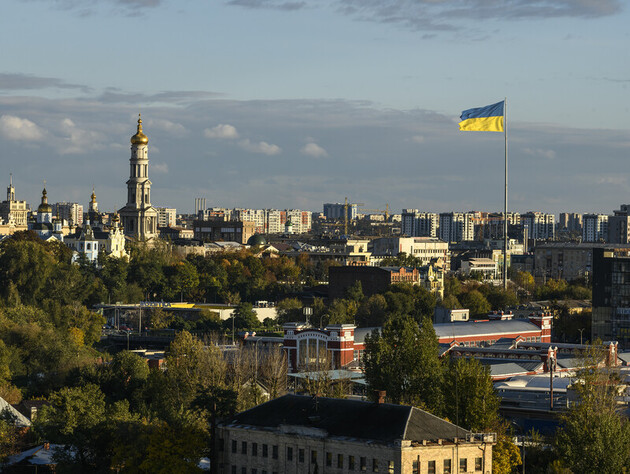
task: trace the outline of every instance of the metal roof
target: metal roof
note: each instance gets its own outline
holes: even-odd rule
[[[510,334],[529,332],[540,331],[539,327],[527,320],[522,320],[514,320],[494,321],[481,321],[477,322],[473,321],[466,322],[444,323],[434,324],[435,332],[439,339],[448,338],[450,337],[454,339],[459,337],[482,336],[497,336],[497,338]]]

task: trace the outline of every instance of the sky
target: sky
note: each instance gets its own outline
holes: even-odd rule
[[[509,207],[510,211],[581,212],[609,213],[630,201],[630,92],[630,12],[623,0],[3,0],[0,21],[0,188],[12,173],[17,197],[37,207],[45,179],[50,202],[71,201],[87,205],[93,186],[102,212],[125,206],[130,139],[140,112],[148,140],[153,205],[192,213],[196,197],[205,197],[207,206],[321,210],[324,202],[360,202],[373,209],[438,211],[503,210],[504,134],[458,131],[460,111],[506,99],[509,170]]]

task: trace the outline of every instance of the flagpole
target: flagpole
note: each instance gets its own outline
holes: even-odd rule
[[[505,150],[505,178],[504,201],[504,235],[503,258],[503,286],[504,290],[507,289],[507,258],[508,236],[508,223],[507,219],[508,201],[508,140],[507,99],[505,96],[504,101],[504,128]]]

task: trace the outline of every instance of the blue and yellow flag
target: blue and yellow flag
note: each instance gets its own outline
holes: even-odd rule
[[[502,101],[485,107],[473,108],[463,111],[460,117],[462,121],[458,123],[461,131],[479,131],[504,132],[504,101]]]

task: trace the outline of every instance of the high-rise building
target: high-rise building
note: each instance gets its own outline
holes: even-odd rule
[[[174,227],[176,224],[176,209],[172,208],[165,208],[158,207],[156,210],[158,214],[158,227]]]
[[[84,218],[83,211],[84,210],[83,205],[76,203],[62,202],[53,204],[53,214],[57,216],[62,220],[68,222],[68,224],[75,226],[79,226],[83,225]]]
[[[401,217],[401,228],[402,235],[413,237],[418,237],[422,236],[431,237],[436,237],[438,234],[439,220],[439,216],[437,213],[425,212],[420,212],[416,209],[403,209]]]
[[[599,339],[606,341],[618,341],[620,349],[630,349],[630,258],[628,249],[619,250],[596,248],[593,252],[593,297],[592,330],[591,341]]]
[[[525,233],[525,227],[527,230],[527,238],[534,240],[553,240],[555,236],[555,215],[534,211],[521,214],[521,225]]]
[[[613,216],[608,217],[608,242],[620,244],[630,243],[630,221],[629,217],[630,205],[626,204],[622,204],[619,210],[615,210]]]
[[[576,213],[560,213],[559,218],[558,229],[559,231],[576,232],[582,233],[582,214]]]
[[[139,117],[137,125],[137,133],[131,137],[130,177],[126,184],[128,192],[127,203],[119,212],[125,234],[140,240],[147,240],[157,237],[158,214],[156,210],[151,204],[151,182],[148,176],[148,137],[143,133],[141,117]]]
[[[323,206],[323,211],[326,219],[344,219],[344,210],[346,205],[343,203],[325,203]],[[348,211],[347,212],[348,217],[347,217],[349,221],[357,218],[358,210],[358,205],[356,204],[348,203],[347,206]]]
[[[583,214],[582,219],[583,227],[582,238],[584,242],[604,242],[608,237],[608,220],[609,216],[604,214]]]
[[[468,212],[466,213],[454,212],[448,213],[439,213],[439,226],[438,235],[440,239],[446,242],[452,242],[469,241],[474,240],[474,230],[475,214]]]

